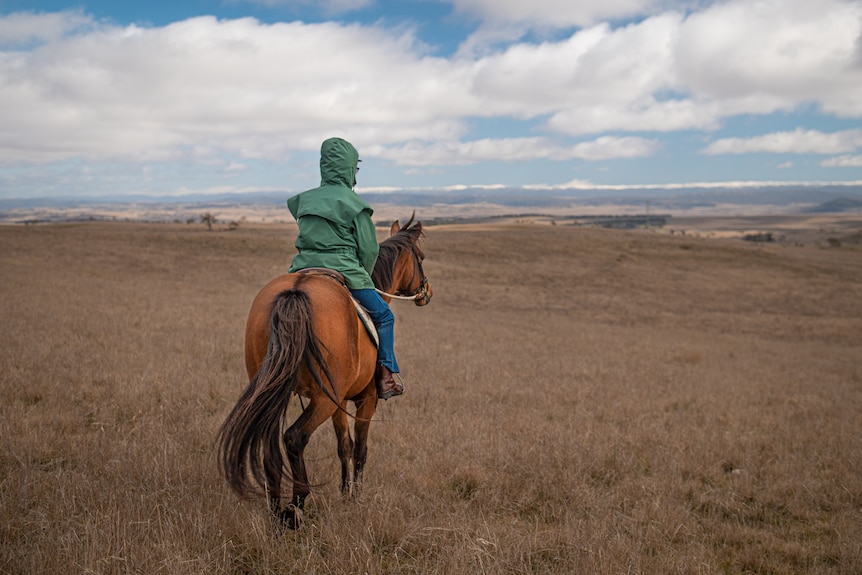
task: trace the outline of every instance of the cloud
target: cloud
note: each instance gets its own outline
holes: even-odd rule
[[[833,0],[814,2],[807,0],[736,0],[715,4],[706,9],[689,15],[679,29],[674,48],[673,74],[696,101],[719,101],[724,115],[761,114],[779,110],[790,110],[805,102],[816,102],[825,112],[854,117],[862,115],[862,69],[855,65],[857,40],[862,32],[862,3]]]
[[[521,0],[449,0],[457,13],[472,15],[487,23],[493,24],[506,23],[516,23],[523,26],[534,26],[558,28],[564,28],[576,26],[589,26],[602,21],[637,17],[673,6],[689,6],[693,2],[650,0],[606,0],[599,2],[592,0],[532,0],[528,2]]]
[[[781,132],[748,138],[724,138],[714,142],[700,152],[706,155],[737,154],[759,153],[832,154],[853,151],[862,147],[862,130],[858,129],[829,133],[825,133],[815,130],[797,129],[789,132]]]
[[[14,13],[0,18],[0,48],[18,46],[59,40],[68,33],[87,30],[95,27],[95,23],[80,11],[67,11],[58,13],[44,14],[35,14],[31,12]]]
[[[824,167],[862,167],[862,155],[858,155],[854,156],[850,155],[844,155],[837,157],[823,160],[820,165]]]
[[[637,137],[621,137],[603,136],[591,142],[577,144],[571,150],[571,158],[578,158],[593,161],[617,158],[627,158],[646,157],[654,154],[660,147],[659,141]]]
[[[693,181],[674,183],[650,184],[595,184],[589,181],[580,180],[576,179],[562,184],[534,184],[521,186],[525,189],[580,189],[603,190],[655,190],[659,191],[674,190],[690,191],[694,189],[716,189],[720,190],[733,189],[741,190],[746,189],[783,188],[790,186],[830,186],[854,188],[862,185],[862,180],[852,181],[794,181],[782,180],[778,181],[762,180],[747,180]]]
[[[547,115],[546,128],[569,136],[613,130],[638,131],[716,130],[726,118],[746,114],[764,115],[795,110],[813,104],[822,111],[850,117],[862,117],[862,67],[857,66],[859,39],[862,35],[862,4],[826,0],[814,6],[808,0],[766,0],[758,2],[734,1],[712,5],[699,12],[668,11],[616,28],[606,22],[583,28],[560,40],[535,43],[510,43],[498,51],[477,56],[468,50],[461,53],[460,58],[473,58],[473,94],[482,99],[484,113],[528,118]]]
[[[577,159],[592,161],[621,158],[645,157],[653,154],[659,147],[658,141],[636,137],[615,137],[605,136],[592,141],[582,142],[572,146],[561,146],[545,138],[536,137],[528,138],[483,139],[464,142],[440,142],[430,143],[412,142],[405,145],[370,150],[372,155],[392,160],[398,165],[413,166],[456,165],[467,165],[487,161],[498,161],[511,162],[537,160],[548,160],[563,161]]]
[[[588,133],[564,121],[570,117],[580,118],[602,108],[626,111],[648,106],[655,93],[667,91],[675,87],[673,79],[669,78],[670,44],[667,40],[679,25],[679,18],[673,14],[651,18],[639,24],[615,30],[604,24],[585,29],[561,41],[536,44],[515,44],[498,54],[489,55],[476,60],[473,65],[472,93],[484,100],[486,112],[527,117],[549,113],[558,115],[551,123],[552,128],[564,128],[565,133]],[[602,131],[594,128],[588,131]]]
[[[460,134],[459,120],[441,113],[441,106],[454,105],[459,95],[448,87],[456,83],[457,70],[432,59],[421,59],[411,51],[413,39],[408,35],[395,36],[374,27],[293,23],[265,25],[253,19],[222,21],[202,16],[159,28],[107,27],[92,33],[72,35],[26,52],[4,52],[0,59],[0,162],[52,162],[75,157],[145,161],[208,158],[222,150],[246,158],[281,158],[291,150],[316,149],[322,138],[336,130],[363,142],[387,142],[421,137],[450,138]]]
[[[837,0],[735,0],[713,4],[644,0],[583,1],[451,0],[457,11],[510,26],[579,27],[544,41],[511,41],[486,53],[435,57],[407,30],[355,24],[286,22],[266,24],[251,18],[232,20],[198,17],[160,27],[110,26],[72,11],[53,14],[13,14],[0,17],[0,38],[19,47],[0,50],[0,165],[85,161],[229,163],[253,159],[283,161],[297,151],[315,151],[323,138],[338,132],[363,150],[404,166],[441,165],[530,158],[566,161],[650,156],[660,147],[649,135],[684,130],[715,130],[729,117],[744,114],[772,114],[805,106],[841,116],[862,118],[862,67],[857,65],[862,22],[862,3]],[[859,146],[856,132],[828,134],[803,129],[754,138],[718,140],[704,150],[707,155],[779,150],[836,154],[852,153]],[[477,119],[523,121],[535,138],[485,138],[471,129]],[[367,0],[347,1],[331,8],[356,9]],[[590,142],[574,141],[592,134]]]

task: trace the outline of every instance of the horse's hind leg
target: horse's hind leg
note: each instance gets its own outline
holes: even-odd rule
[[[341,464],[341,492],[346,495],[350,493],[352,471],[351,466],[354,446],[353,441],[350,436],[348,421],[348,417],[346,411],[346,402],[344,402],[339,410],[334,413],[332,417],[333,424],[336,436],[338,454]]]
[[[317,399],[312,399],[309,405],[284,434],[284,442],[287,456],[291,469],[293,491],[290,505],[280,513],[281,522],[291,529],[295,529],[299,526],[301,513],[304,508],[305,501],[310,492],[307,471],[304,459],[304,450],[313,432],[324,422],[331,417],[337,406],[327,397],[321,396]]]
[[[354,400],[356,408],[354,428],[355,440],[353,457],[354,467],[354,488],[353,493],[354,497],[359,497],[361,489],[364,468],[367,456],[367,441],[371,423],[377,404],[376,389],[373,383],[370,387],[370,392],[363,394],[363,398]]]
[[[269,470],[266,473],[266,488],[270,511],[275,517],[279,517],[280,509],[281,478],[282,478],[281,474],[275,474]]]

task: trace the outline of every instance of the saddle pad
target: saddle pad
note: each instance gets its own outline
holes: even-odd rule
[[[371,339],[379,350],[379,336],[371,318],[368,313],[355,298],[351,297],[358,315]]]

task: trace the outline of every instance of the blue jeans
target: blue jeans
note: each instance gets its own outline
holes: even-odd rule
[[[374,289],[351,289],[350,291],[354,298],[367,310],[379,335],[378,362],[394,373],[400,373],[394,353],[394,325],[395,319],[389,306]]]

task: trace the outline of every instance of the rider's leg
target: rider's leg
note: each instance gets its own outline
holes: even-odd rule
[[[395,379],[392,374],[400,372],[394,353],[394,323],[395,319],[389,306],[374,289],[363,289],[361,290],[350,290],[353,295],[368,312],[378,332],[379,339],[378,360],[379,365],[377,383],[379,397],[386,399],[394,395],[400,395],[403,391],[403,384]]]

